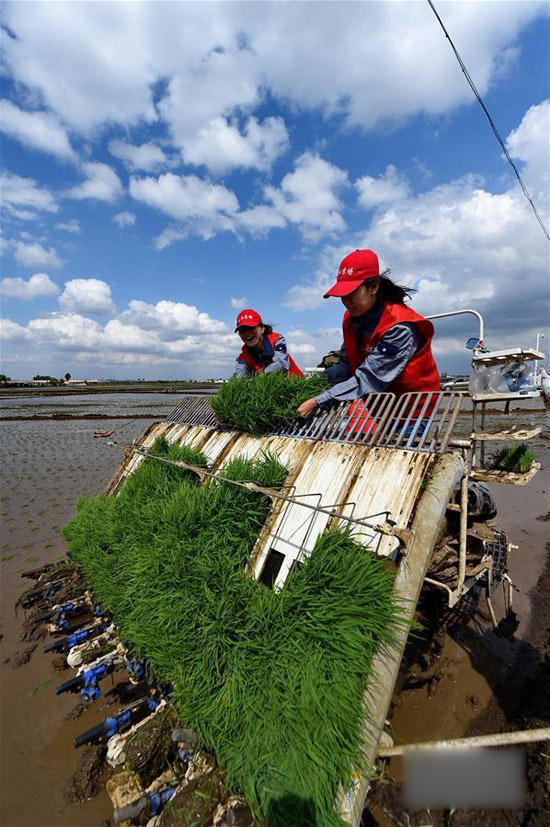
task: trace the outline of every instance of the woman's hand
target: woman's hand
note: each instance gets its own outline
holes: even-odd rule
[[[297,413],[302,417],[306,418],[312,415],[317,408],[318,404],[316,398],[312,397],[301,404],[297,409]]]

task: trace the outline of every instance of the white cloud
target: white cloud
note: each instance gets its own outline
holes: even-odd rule
[[[55,229],[72,233],[80,233],[81,229],[78,220],[74,219],[69,219],[68,221],[55,224]]]
[[[0,339],[7,342],[20,342],[31,338],[29,331],[24,327],[7,318],[3,318],[0,327]]]
[[[108,149],[111,154],[124,162],[128,169],[135,171],[156,172],[170,165],[172,162],[160,147],[153,143],[148,142],[138,145],[118,139],[110,141]]]
[[[221,370],[229,370],[238,349],[236,338],[224,324],[193,306],[167,301],[160,302],[155,306],[136,300],[121,315],[102,324],[68,307],[40,318],[31,319],[26,326],[5,319],[2,329],[2,338],[7,342],[18,343],[27,350],[21,355],[6,354],[7,360],[33,365],[39,354],[42,361],[59,361],[60,366],[68,350],[76,361],[85,364],[109,365],[118,364],[153,365],[176,364],[195,374],[195,369],[213,371],[218,375]]]
[[[432,14],[420,3],[347,4],[345,15],[339,3],[299,4],[164,4],[161,16],[157,4],[38,3],[30,11],[27,3],[7,3],[4,20],[16,36],[4,38],[7,64],[17,82],[24,84],[73,129],[89,134],[100,125],[114,123],[126,127],[165,118],[177,146],[182,147],[216,118],[227,118],[240,111],[248,115],[267,93],[299,109],[342,114],[350,124],[369,128],[381,121],[402,119],[416,113],[443,114],[472,101],[471,93],[457,68],[455,59]],[[482,95],[516,55],[514,42],[523,26],[545,11],[545,3],[446,3],[443,17]],[[156,110],[153,97],[160,81],[169,80]]]
[[[62,350],[69,349],[84,348],[93,349],[99,346],[101,341],[102,329],[99,323],[80,314],[67,312],[51,313],[48,317],[29,320],[27,327],[28,333],[37,345],[49,345]]]
[[[248,297],[244,296],[239,298],[230,298],[230,304],[233,310],[240,310],[245,308],[247,304],[247,298]]]
[[[2,175],[1,181],[2,199],[2,207],[17,217],[28,219],[36,218],[36,211],[57,212],[59,208],[52,193],[47,189],[39,186],[34,179],[23,177],[7,172]]]
[[[88,279],[79,278],[67,281],[59,298],[59,306],[68,313],[100,315],[111,315],[117,310],[112,298],[110,286],[104,281],[92,278]]]
[[[257,205],[238,213],[238,225],[253,235],[262,236],[266,234],[272,229],[285,227],[287,223],[285,217],[279,213],[275,207],[264,205]]]
[[[12,241],[11,244],[14,250],[14,257],[18,264],[29,269],[41,267],[53,269],[58,269],[62,267],[62,262],[58,257],[54,248],[45,249],[42,245],[37,242],[26,243],[18,241]]]
[[[113,221],[122,229],[134,225],[136,221],[136,217],[135,214],[128,211],[124,211],[113,216]]]
[[[349,252],[353,245],[349,242],[341,246],[326,245],[319,255],[319,261],[312,279],[291,288],[287,293],[284,300],[285,305],[296,311],[315,309],[323,305],[323,295],[335,281],[338,267],[343,257]]]
[[[177,228],[170,233],[170,228],[157,239],[156,247],[162,248],[177,238],[183,237],[190,232],[196,233],[207,239],[220,230],[226,230],[234,228],[234,215],[239,209],[238,201],[234,193],[222,185],[215,184],[192,175],[188,176],[179,176],[172,173],[166,173],[158,177],[130,178],[130,196],[139,200],[184,223],[184,227]]]
[[[291,223],[297,224],[305,239],[314,241],[327,234],[333,234],[344,229],[346,225],[341,213],[343,206],[336,193],[348,184],[347,172],[326,161],[319,156],[307,151],[297,159],[294,172],[285,175],[279,189],[268,185],[264,190],[266,200],[270,201],[281,216]]]
[[[7,99],[3,99],[1,103],[2,111],[0,122],[0,129],[6,134],[32,149],[38,150],[55,156],[65,161],[77,161],[77,156],[70,144],[66,131],[54,116],[44,111],[24,111]]]
[[[410,188],[407,180],[405,176],[399,172],[395,166],[391,164],[387,166],[385,173],[377,178],[367,175],[357,179],[354,185],[359,193],[358,200],[358,204],[366,209],[370,209],[377,206],[406,198],[410,192]]]
[[[316,347],[312,344],[308,342],[297,343],[290,341],[288,346],[290,354],[297,354],[303,356],[310,356],[316,353]]]
[[[539,104],[531,106],[524,116],[518,128],[512,131],[506,141],[507,149],[513,157],[522,161],[527,165],[523,176],[529,187],[533,188],[533,194],[540,195],[542,210],[545,206],[548,213],[548,190],[546,185],[548,180],[548,171],[550,167],[550,100],[545,100]]]
[[[87,179],[80,184],[72,188],[65,193],[67,197],[75,199],[87,199],[89,198],[108,202],[112,202],[118,199],[123,193],[123,187],[121,181],[113,170],[106,164],[99,162],[87,162],[82,164],[82,169]]]
[[[153,305],[137,300],[133,300],[128,304],[128,309],[123,312],[121,318],[126,322],[136,325],[145,330],[162,330],[169,338],[174,338],[181,334],[222,334],[227,332],[227,327],[223,322],[213,319],[206,313],[200,312],[196,306],[183,303],[164,300]]]
[[[38,296],[56,295],[59,291],[59,287],[51,280],[47,274],[41,273],[33,274],[26,282],[22,277],[5,278],[0,281],[0,292],[2,295],[25,300],[31,300]]]
[[[219,174],[235,168],[256,168],[264,171],[270,169],[275,159],[287,149],[289,144],[288,134],[283,119],[279,117],[268,117],[260,124],[255,117],[249,117],[243,135],[237,125],[231,124],[223,117],[218,117],[211,120],[190,137],[182,142],[182,151],[185,162],[197,165],[205,164],[213,173]]]

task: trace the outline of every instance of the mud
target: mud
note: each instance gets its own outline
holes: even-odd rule
[[[34,652],[37,647],[37,643],[29,647],[28,647],[21,652],[14,654],[9,660],[10,665],[13,669],[17,669],[26,664],[30,661],[32,653]]]
[[[162,814],[159,823],[159,827],[181,827],[181,825],[193,825],[193,827],[210,827],[213,821],[213,817],[219,803],[224,800],[227,794],[225,790],[223,776],[220,771],[216,769],[205,777],[191,781],[177,794],[173,798]]]
[[[137,774],[144,789],[176,759],[177,747],[172,740],[171,735],[177,721],[169,709],[160,711],[148,721],[139,727],[135,733],[125,744],[126,764],[127,768]]]
[[[104,769],[104,760],[107,747],[90,745],[85,747],[80,756],[77,769],[67,783],[64,793],[65,798],[69,803],[78,804],[93,798],[97,794]]]

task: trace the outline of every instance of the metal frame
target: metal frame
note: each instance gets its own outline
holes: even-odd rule
[[[388,447],[406,450],[443,453],[447,450],[454,426],[465,394],[458,391],[410,393],[397,397],[392,393],[370,393],[361,400],[341,403],[327,412],[318,411],[309,419],[298,419],[290,425],[272,432],[276,435],[307,439],[357,444],[372,447]],[[166,419],[170,423],[197,425],[227,429],[220,425],[210,405],[211,396],[196,394],[184,400]],[[433,404],[432,412],[426,413]]]

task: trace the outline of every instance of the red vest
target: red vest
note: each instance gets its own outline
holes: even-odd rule
[[[264,369],[264,365],[255,361],[246,345],[244,345],[238,358],[247,364],[253,373],[261,373]],[[288,353],[288,357],[290,366],[288,373],[291,375],[296,375],[301,377],[305,376]],[[268,339],[273,349],[275,349],[275,345],[279,337],[278,333],[273,332],[273,333],[268,334]]]
[[[386,302],[377,326],[369,338],[364,338],[359,345],[351,315],[346,311],[343,322],[344,346],[350,369],[353,374],[372,351],[386,332],[394,326],[401,323],[413,323],[423,341],[418,350],[411,358],[398,378],[385,389],[400,396],[410,392],[440,391],[439,375],[431,349],[431,342],[434,332],[433,324],[406,305]],[[433,399],[424,415],[429,415],[435,403]]]

